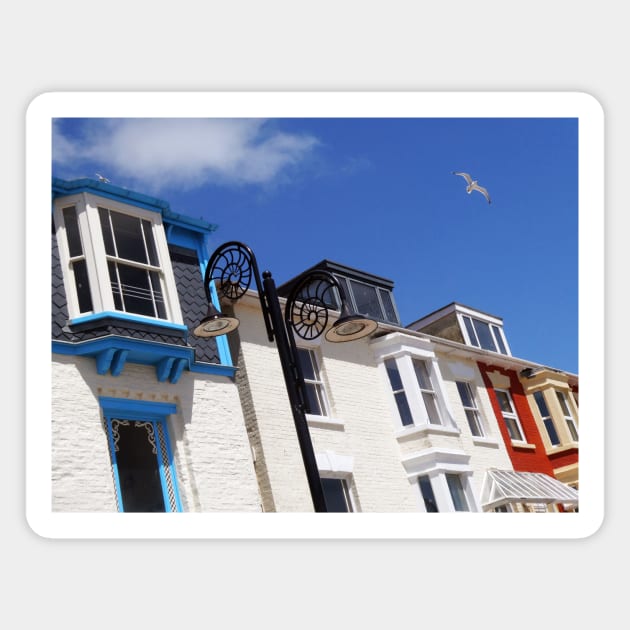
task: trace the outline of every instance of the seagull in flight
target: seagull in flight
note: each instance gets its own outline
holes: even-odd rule
[[[110,183],[110,180],[98,173],[95,173],[96,176],[100,182],[106,183]]]
[[[491,202],[490,197],[486,189],[478,184],[477,180],[473,180],[471,176],[467,173],[463,172],[457,172],[453,171],[452,173],[456,175],[463,176],[467,183],[466,193],[471,194],[473,190],[477,190],[483,194],[487,200],[490,205]]]

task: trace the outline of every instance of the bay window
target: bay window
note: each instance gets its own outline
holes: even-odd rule
[[[181,327],[183,322],[160,212],[103,198],[87,193],[59,197],[55,203],[55,223],[71,325],[107,316],[153,322],[159,325],[173,325]]]

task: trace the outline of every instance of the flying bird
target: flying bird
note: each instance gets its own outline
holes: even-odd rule
[[[456,175],[463,176],[467,183],[466,193],[471,194],[475,190],[479,191],[484,195],[490,205],[491,201],[489,194],[486,189],[478,184],[477,180],[473,180],[471,176],[467,173],[463,172],[457,172],[453,171],[452,173]]]
[[[100,182],[106,183],[110,183],[110,180],[98,173],[95,173],[96,176]]]

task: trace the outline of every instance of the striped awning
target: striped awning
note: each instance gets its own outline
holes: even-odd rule
[[[523,472],[491,469],[486,472],[481,498],[483,510],[487,510],[510,503],[539,503],[543,504],[558,503],[568,506],[578,506],[578,492],[567,485],[543,473]]]

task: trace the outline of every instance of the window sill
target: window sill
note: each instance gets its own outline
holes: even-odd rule
[[[458,436],[460,433],[459,429],[455,428],[447,427],[441,425],[426,424],[422,425],[415,425],[409,426],[396,432],[395,436],[397,440],[403,440],[407,438],[428,435],[447,435]]]
[[[484,437],[473,436],[473,444],[480,446],[495,447],[499,447],[499,441],[494,438]]]
[[[311,414],[306,414],[307,422],[309,426],[327,428],[343,428],[345,425],[344,421],[331,417],[327,416],[323,416]]]
[[[536,447],[536,445],[514,440],[511,440],[511,445],[514,449],[535,451]]]
[[[547,455],[553,455],[579,449],[579,442],[571,442],[569,443],[551,447],[546,450]]]

